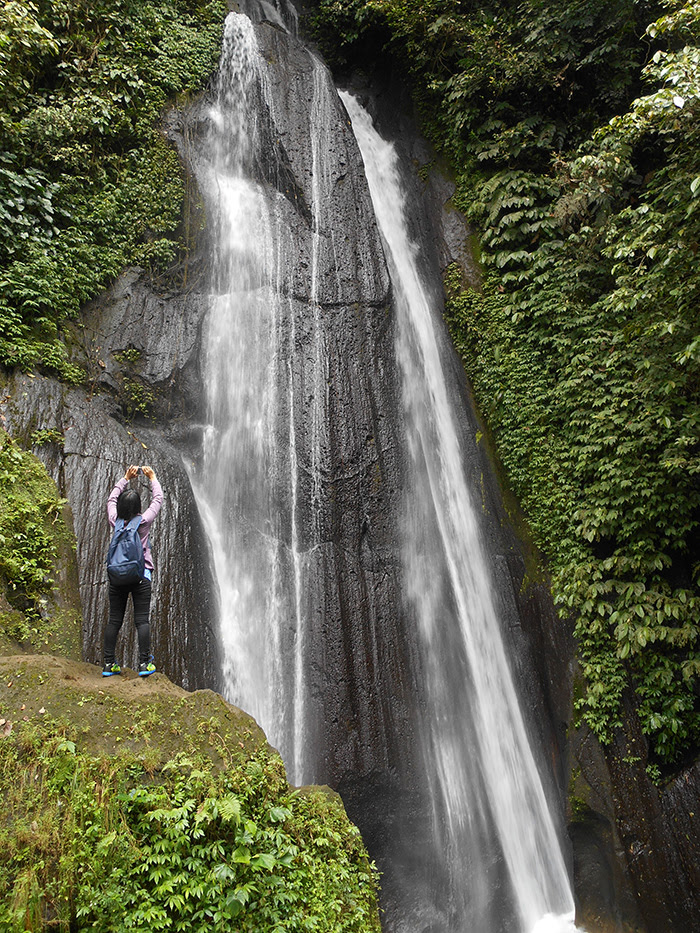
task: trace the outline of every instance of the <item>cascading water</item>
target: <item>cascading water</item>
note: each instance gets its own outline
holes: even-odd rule
[[[279,437],[285,414],[277,406],[289,394],[292,413],[294,405],[286,339],[280,322],[291,313],[280,277],[291,248],[274,195],[257,180],[255,168],[264,132],[263,117],[267,109],[265,73],[250,18],[234,12],[227,17],[215,102],[210,111],[209,159],[199,170],[200,185],[210,198],[217,223],[214,280],[217,292],[213,298],[204,336],[208,418],[201,469],[194,482],[210,538],[220,592],[225,691],[230,700],[246,708],[265,727],[270,738],[284,755],[291,775],[299,774],[303,711],[303,639],[300,595],[304,565],[297,544],[296,472],[294,418],[287,417],[287,437]]]
[[[362,155],[395,290],[399,324],[397,344],[413,469],[406,496],[405,573],[420,632],[428,701],[423,733],[426,773],[434,794],[434,831],[443,862],[438,872],[444,905],[441,921],[429,920],[429,929],[534,931],[573,929],[573,899],[561,850],[516,695],[495,608],[477,516],[465,478],[457,419],[449,392],[435,310],[418,270],[418,249],[409,237],[396,151],[375,130],[368,114],[350,94],[342,93]],[[499,850],[507,868],[510,892],[501,890],[497,867]],[[513,921],[502,908],[510,900]]]
[[[432,794],[431,859],[412,861],[409,885],[424,872],[425,917],[413,908],[392,921],[396,929],[496,933],[532,930],[545,916],[571,913],[571,896],[560,850],[509,673],[462,465],[456,422],[442,370],[440,342],[401,214],[401,194],[392,154],[349,98],[370,181],[397,297],[399,371],[403,373],[404,425],[395,405],[394,359],[374,357],[394,326],[388,305],[388,283],[357,150],[327,71],[310,52],[281,32],[286,6],[249,6],[276,25],[256,28],[243,13],[227,16],[221,64],[196,172],[214,228],[214,291],[203,337],[207,419],[202,456],[192,479],[208,531],[219,589],[226,698],[253,714],[283,756],[292,781],[335,780],[360,765],[390,799],[392,786],[410,787],[417,774],[416,755],[396,739],[398,725],[408,743],[416,717],[423,744],[423,781]],[[403,570],[394,558],[401,437],[407,438],[412,467],[406,495]],[[413,649],[403,642],[396,593],[400,578],[407,580],[409,616],[417,618],[423,685],[415,684]],[[272,89],[269,74],[281,55],[285,63]],[[257,28],[267,43],[265,57],[259,52]],[[336,719],[324,722],[331,704]]]

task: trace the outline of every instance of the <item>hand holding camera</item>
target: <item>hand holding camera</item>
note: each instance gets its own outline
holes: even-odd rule
[[[155,476],[153,469],[149,466],[142,466],[130,465],[126,471],[125,478],[128,480],[135,478],[140,471],[146,476],[149,481],[153,480]]]

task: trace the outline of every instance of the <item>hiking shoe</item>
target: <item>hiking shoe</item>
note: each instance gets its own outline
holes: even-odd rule
[[[139,665],[138,676],[143,677],[148,676],[156,672],[156,667],[153,662],[154,660],[152,655],[147,662],[143,662]]]
[[[121,669],[119,665],[115,663],[105,664],[103,668],[102,675],[104,677],[112,676],[121,674]]]

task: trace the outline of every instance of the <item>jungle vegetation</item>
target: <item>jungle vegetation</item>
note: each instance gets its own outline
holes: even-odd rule
[[[8,650],[45,651],[60,654],[79,653],[80,621],[65,607],[56,603],[57,577],[76,548],[69,516],[65,514],[67,502],[59,497],[58,492],[44,465],[35,456],[23,449],[0,427],[0,656]],[[35,444],[57,443],[58,432],[36,431],[31,440]]]
[[[77,705],[96,708],[103,728],[122,743],[120,753],[109,756],[91,753],[83,747],[84,733],[77,725],[50,718],[43,708],[26,722],[10,723],[0,719],[0,785],[4,811],[0,824],[0,929],[11,933],[29,930],[160,931],[286,931],[325,933],[379,933],[375,867],[369,861],[358,830],[349,822],[339,799],[317,790],[298,793],[287,784],[281,759],[266,744],[251,750],[245,732],[229,732],[216,717],[200,722],[197,736],[182,735],[182,718],[192,695],[169,705],[170,717],[153,700],[145,711],[116,698],[86,694]],[[149,742],[151,733],[157,741],[174,733],[185,750],[163,764]],[[127,747],[138,739],[146,749],[139,755]],[[202,751],[207,739],[214,752]],[[212,765],[218,755],[224,766]]]
[[[159,272],[187,249],[183,219],[184,179],[177,153],[162,133],[161,120],[164,107],[203,87],[218,63],[226,4],[222,0],[7,0],[0,9],[0,363],[7,367],[38,368],[59,374],[66,381],[80,382],[83,373],[69,362],[59,328],[129,264]]]
[[[508,477],[549,565],[554,596],[563,616],[574,619],[585,690],[577,703],[580,715],[604,743],[620,722],[623,695],[632,696],[650,746],[650,771],[657,776],[683,763],[699,747],[700,501],[700,359],[698,250],[700,241],[700,3],[576,0],[319,0],[314,11],[315,32],[339,74],[378,60],[409,78],[424,132],[451,166],[456,180],[455,204],[465,212],[480,236],[484,277],[481,290],[467,289],[458,268],[446,272],[447,320]]]

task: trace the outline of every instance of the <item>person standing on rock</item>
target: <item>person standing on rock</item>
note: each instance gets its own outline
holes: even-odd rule
[[[129,596],[131,593],[134,613],[134,623],[137,631],[139,654],[139,676],[148,676],[157,670],[150,652],[150,626],[149,619],[153,565],[149,539],[150,528],[161,508],[163,500],[162,489],[152,469],[147,466],[139,468],[150,482],[152,496],[150,506],[141,515],[141,500],[137,491],[129,487],[129,481],[138,475],[139,467],[131,465],[127,470],[125,476],[116,483],[108,498],[107,510],[110,526],[115,530],[108,558],[109,586],[109,616],[104,635],[104,664],[102,673],[104,677],[121,673],[121,668],[115,661],[115,650],[118,634],[123,622]],[[127,573],[122,580],[110,565],[110,561],[115,561],[114,552],[120,548],[124,555],[130,546],[139,552],[136,572]]]

